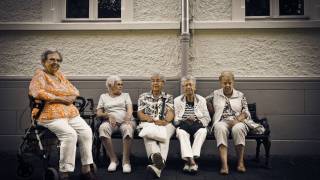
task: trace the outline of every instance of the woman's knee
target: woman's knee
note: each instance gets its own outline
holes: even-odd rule
[[[92,139],[92,135],[93,137],[92,132],[92,131],[90,127],[88,128],[86,128],[82,130],[79,134],[79,138],[82,140],[88,140]]]

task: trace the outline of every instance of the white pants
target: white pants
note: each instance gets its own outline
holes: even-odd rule
[[[221,144],[227,147],[228,147],[228,137],[231,130],[233,140],[235,145],[241,145],[245,146],[245,138],[248,132],[248,130],[245,124],[241,122],[236,124],[231,128],[229,128],[229,125],[224,121],[219,121],[221,122],[217,122],[214,126],[214,134],[217,142],[217,146],[218,148]]]
[[[43,122],[39,123],[41,125],[47,128],[51,131],[56,135],[60,142],[60,149],[59,172],[73,172],[75,167],[76,145],[78,139],[79,145],[82,165],[93,164],[92,151],[92,133],[91,129],[85,121],[79,116],[72,118],[64,118],[51,120],[47,122]]]
[[[180,142],[180,146],[181,154],[182,159],[187,160],[187,158],[196,158],[200,157],[201,148],[206,138],[207,134],[207,129],[205,128],[200,128],[194,135],[194,140],[192,146],[191,145],[190,138],[190,134],[184,130],[179,128],[177,128],[176,131],[176,135]]]
[[[170,141],[171,136],[173,135],[175,131],[175,127],[170,123],[165,126],[167,131],[167,139],[165,142],[161,142],[151,139],[147,138],[143,138],[148,158],[149,158],[151,154],[156,153],[160,153],[163,159],[166,160],[168,154]]]

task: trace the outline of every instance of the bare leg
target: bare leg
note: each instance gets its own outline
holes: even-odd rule
[[[113,147],[112,140],[113,139],[109,138],[101,137],[101,140],[104,146],[109,157],[111,162],[118,162],[118,160]]]
[[[191,166],[196,164],[195,160],[193,159],[195,158],[187,157],[187,161],[188,165],[190,165]]]
[[[246,170],[244,163],[244,146],[242,145],[237,145],[236,148],[236,150],[238,158],[238,163],[237,170],[240,172],[245,172]]]
[[[229,172],[227,161],[227,147],[223,145],[221,145],[217,148],[219,149],[219,153],[221,162],[221,166],[220,173],[224,175],[227,175]]]
[[[123,138],[123,158],[122,163],[125,164],[130,164],[130,155],[131,151],[132,137],[131,139],[128,135],[124,140]]]
[[[91,171],[90,166],[90,164],[86,164],[88,165],[82,165],[81,170],[82,173],[85,174]]]

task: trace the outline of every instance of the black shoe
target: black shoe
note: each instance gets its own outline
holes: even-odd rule
[[[150,174],[152,174],[153,177],[160,178],[161,174],[161,170],[159,169],[154,165],[149,165],[148,164],[147,169]]]
[[[62,172],[59,172],[59,180],[70,180],[69,175],[70,174],[66,174]]]
[[[84,180],[97,180],[96,176],[91,172],[87,172],[89,173],[81,174],[81,179]]]
[[[157,168],[160,170],[162,170],[165,166],[164,160],[163,159],[160,153],[154,153],[151,158],[152,160],[152,162],[155,166]]]

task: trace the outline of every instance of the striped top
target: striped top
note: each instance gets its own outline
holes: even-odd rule
[[[182,118],[182,119],[186,119],[191,116],[194,116],[195,118],[194,107],[194,102],[186,102],[185,110],[183,115]]]

